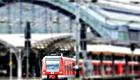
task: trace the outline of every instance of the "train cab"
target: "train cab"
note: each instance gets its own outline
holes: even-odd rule
[[[44,58],[42,60],[42,80],[59,80],[57,79],[64,80],[62,79],[66,80],[67,76],[70,76],[68,75],[72,74],[72,70],[73,66],[72,65],[72,61],[68,59],[66,59],[61,55],[46,55],[48,56],[44,56]],[[70,67],[71,65],[71,70],[69,69]]]
[[[59,63],[60,63],[60,56],[45,56],[42,61],[43,64],[42,64],[42,79],[54,79],[54,80],[58,78],[58,74],[61,74],[61,72],[59,71],[60,69],[59,69],[60,64]],[[59,73],[60,72],[60,73]]]

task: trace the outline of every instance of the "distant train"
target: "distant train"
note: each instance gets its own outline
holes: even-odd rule
[[[133,61],[131,61],[132,59],[131,55],[127,52],[128,53],[124,53],[125,51],[122,51],[123,53],[119,53],[114,49],[111,54],[111,51],[102,51],[104,50],[96,51],[92,50],[92,52],[90,49],[90,54],[94,55],[90,58],[89,62],[92,64],[93,68],[93,69],[92,73],[95,78],[98,77],[104,76],[105,77],[122,76],[128,76],[134,74],[132,75],[136,76],[140,74],[139,72],[140,68],[140,63],[138,57],[139,59],[138,53],[137,56],[134,56],[132,57],[134,58]],[[54,79],[52,80],[61,79],[61,80],[63,79],[65,80],[70,77],[74,77],[76,73],[74,69],[75,65],[75,58],[70,58],[62,56],[44,56],[44,58],[42,60],[42,78],[43,80],[47,79]],[[81,58],[79,61],[79,66],[83,67],[83,61]],[[83,75],[83,69],[80,70],[80,75]],[[115,56],[114,60],[113,61],[112,57]],[[103,57],[101,60],[101,55],[103,55]],[[97,45],[96,49],[98,47]],[[126,58],[127,55],[127,60]],[[102,49],[101,47],[100,49]],[[135,53],[133,54],[135,55]],[[113,47],[112,49],[113,50]]]

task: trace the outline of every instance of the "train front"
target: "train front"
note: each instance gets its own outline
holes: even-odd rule
[[[47,80],[45,79],[50,80],[50,79],[53,80],[57,80],[58,79],[59,69],[60,64],[59,66],[60,62],[60,56],[45,56],[42,61],[42,80]]]

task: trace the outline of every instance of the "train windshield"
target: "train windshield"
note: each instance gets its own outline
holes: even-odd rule
[[[46,61],[46,67],[47,71],[52,72],[60,71],[59,70],[59,66],[60,58],[47,58]]]

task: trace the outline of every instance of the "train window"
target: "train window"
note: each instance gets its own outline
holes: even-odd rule
[[[133,59],[134,61],[138,61],[138,57],[134,56]]]
[[[98,75],[100,73],[100,69],[99,65],[94,65],[93,70],[95,75]]]
[[[133,59],[133,61],[138,61],[138,57],[136,56],[134,56]],[[132,57],[128,56],[130,57],[127,57],[127,59],[128,61],[132,61]]]
[[[123,56],[115,56],[115,60],[125,60],[125,57]]]
[[[117,71],[117,65],[115,65],[115,72],[114,72],[116,75]]]
[[[46,66],[47,71],[54,72],[54,71],[58,71],[59,69],[59,63],[47,63]]]
[[[112,55],[103,55],[103,60],[112,60]],[[100,56],[95,54],[93,56],[92,54],[92,59],[95,60],[100,60]]]
[[[93,71],[96,71],[97,69],[96,65],[95,67],[94,65]]]
[[[112,60],[112,55],[104,55],[104,60]]]
[[[99,55],[94,54],[93,56],[92,54],[92,59],[95,60],[99,60],[99,58],[100,60]]]
[[[59,61],[60,59],[60,57],[54,58],[56,57],[51,58],[53,57],[48,57],[47,56],[46,61]]]
[[[139,66],[137,65],[135,65],[134,68],[135,71],[138,71],[139,70]]]
[[[133,65],[129,65],[129,71],[132,71],[132,66],[135,66]]]
[[[134,67],[134,71],[137,71],[138,73],[139,67],[138,65],[133,65]],[[132,65],[131,68],[132,70]]]
[[[46,57],[46,69],[51,72],[58,71],[59,69],[59,67],[60,57],[53,57],[55,56],[51,57],[53,56],[50,56]]]
[[[126,73],[127,69],[126,67],[127,67],[124,63],[123,68],[123,73]]]

